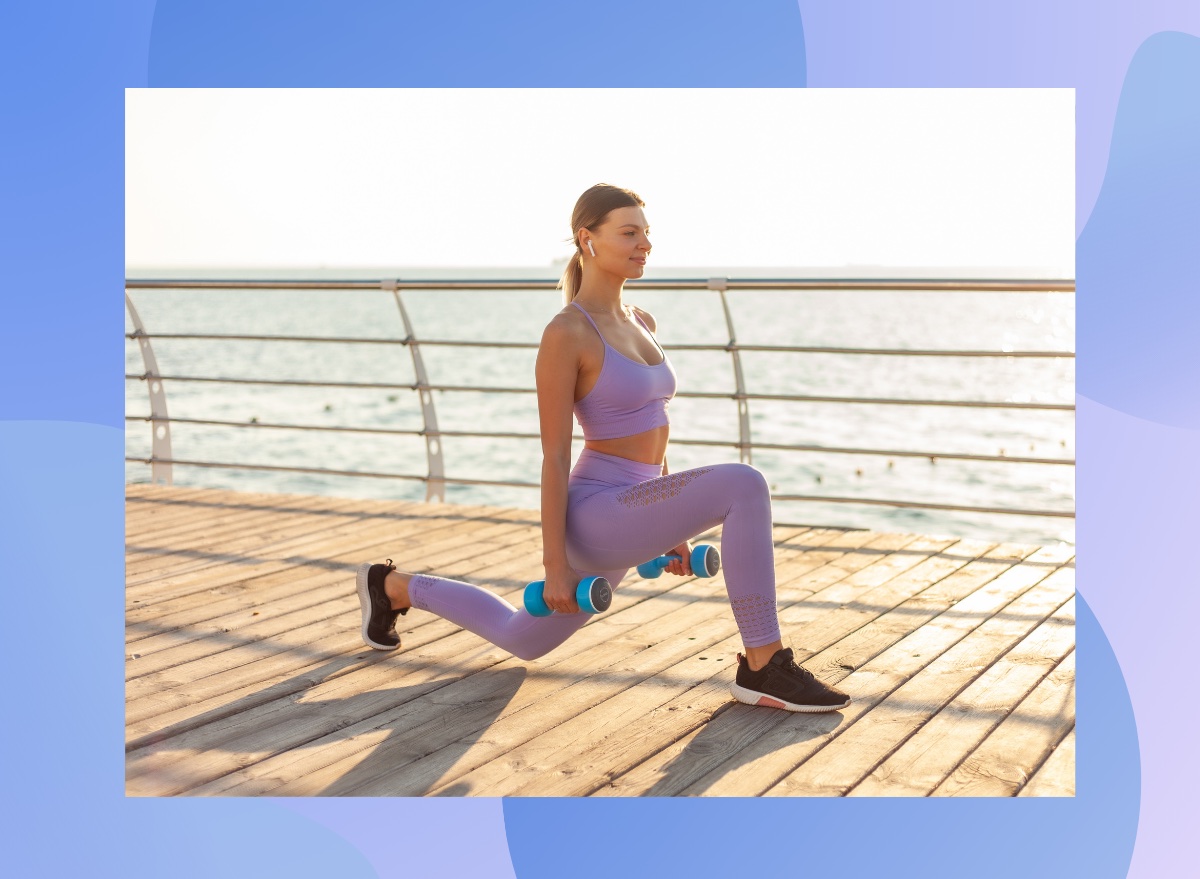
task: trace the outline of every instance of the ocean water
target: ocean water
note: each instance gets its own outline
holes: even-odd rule
[[[776,493],[899,500],[1031,510],[1074,510],[1074,468],[1070,465],[959,461],[937,457],[940,452],[1074,459],[1074,411],[749,401],[752,438],[756,442],[918,451],[923,457],[755,449],[753,460]],[[1074,351],[1074,295],[1062,293],[807,291],[733,291],[727,294],[739,343],[883,348]],[[948,358],[742,352],[745,380],[750,393],[969,400],[1070,404],[1074,402],[1074,360],[1069,358]],[[391,294],[383,291],[246,290],[134,290],[129,293],[149,333],[230,333],[402,339],[405,331]],[[409,384],[415,381],[410,352],[402,345],[158,339],[152,343],[162,374]],[[268,423],[421,429],[419,397],[411,390],[287,387],[181,382],[164,382],[171,417]],[[174,458],[424,475],[426,446],[420,437],[171,424]],[[534,349],[421,348],[432,384],[528,388],[528,393],[434,392],[440,429],[537,433]],[[1074,542],[1074,519],[930,510],[838,503],[775,501],[776,522],[964,536],[1027,543]],[[413,289],[402,293],[418,338],[536,343],[546,322],[562,307],[561,292],[541,290],[443,291]],[[734,392],[734,374],[728,352],[671,351],[673,344],[726,343],[729,337],[717,292],[707,291],[644,291],[629,287],[624,299],[651,311],[679,377],[679,391]],[[423,500],[424,483],[407,480],[175,466],[174,484],[259,491]],[[542,455],[537,439],[447,438],[442,442],[447,476],[537,483]],[[736,402],[676,398],[671,404],[672,438],[737,442]],[[537,489],[449,485],[447,501],[538,508]],[[667,452],[671,471],[737,459],[737,448],[672,445]],[[150,457],[151,427],[146,421],[127,421],[127,456]],[[542,270],[443,270],[424,277],[548,277]],[[126,415],[149,414],[146,382],[126,380]],[[126,340],[127,374],[145,372],[138,346]],[[127,461],[127,482],[149,482],[149,465]],[[724,272],[681,270],[656,277],[708,277]],[[328,277],[355,277],[343,270]]]

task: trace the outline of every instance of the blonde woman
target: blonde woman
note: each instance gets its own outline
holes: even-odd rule
[[[795,663],[791,649],[783,647],[776,610],[770,493],[764,476],[751,465],[724,462],[671,474],[666,457],[669,433],[668,406],[677,389],[677,373],[657,341],[654,315],[623,301],[624,281],[642,277],[651,246],[643,199],[626,189],[598,183],[580,196],[570,220],[575,250],[561,281],[567,303],[544,329],[537,358],[536,375],[542,449],[541,507],[545,604],[556,613],[537,617],[480,587],[436,576],[398,572],[392,564],[362,563],[357,578],[365,643],[386,651],[400,647],[394,620],[413,606],[436,614],[478,634],[522,659],[538,658],[561,644],[591,618],[576,603],[576,587],[584,577],[602,576],[616,589],[632,567],[666,553],[676,556],[665,571],[690,576],[690,538],[721,524],[721,559],[730,605],[746,652],[739,653],[733,696],[744,703],[805,712],[836,711],[851,700]],[[580,422],[585,441],[580,457],[571,465],[572,416]]]

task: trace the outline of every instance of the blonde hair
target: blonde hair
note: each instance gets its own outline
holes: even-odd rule
[[[578,292],[582,279],[582,250],[578,236],[582,228],[593,229],[602,224],[612,210],[624,207],[645,207],[644,202],[638,195],[630,190],[599,182],[585,191],[576,202],[571,219],[572,241],[575,249],[557,286],[564,290],[564,304],[569,304]]]

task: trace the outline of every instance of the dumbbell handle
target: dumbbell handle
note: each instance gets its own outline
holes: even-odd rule
[[[719,554],[714,546],[702,544],[693,548],[690,560],[693,574],[701,578],[714,576],[719,569],[720,559]],[[657,578],[660,574],[661,570],[680,558],[677,554],[668,554],[653,559],[637,566],[639,575],[648,579]]]

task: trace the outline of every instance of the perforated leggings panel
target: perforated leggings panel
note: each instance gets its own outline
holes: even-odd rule
[[[722,525],[721,547],[722,572],[736,623],[746,647],[764,646],[780,639],[776,607],[770,495],[766,480],[755,467],[730,462],[655,477],[660,468],[584,449],[572,472],[568,487],[566,551],[570,565],[582,576],[605,576],[616,590],[630,569],[668,551],[712,527]],[[436,613],[525,660],[541,656],[560,645],[592,617],[583,613],[536,618],[487,590],[457,581],[421,574],[411,579],[408,592],[414,606]]]

